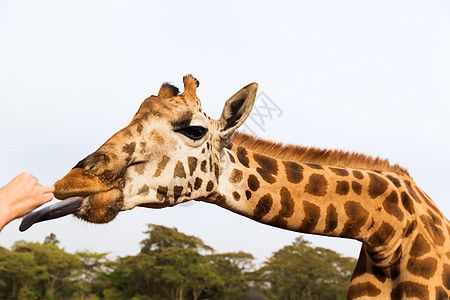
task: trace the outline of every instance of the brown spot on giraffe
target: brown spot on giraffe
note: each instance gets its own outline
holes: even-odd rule
[[[214,184],[211,180],[209,181],[208,182],[206,187],[206,191],[208,192],[212,191],[213,187],[214,189]]]
[[[254,154],[253,157],[256,162],[261,166],[256,168],[256,170],[265,181],[272,184],[277,181],[275,176],[276,176],[278,172],[278,167],[277,162],[275,159],[262,155],[258,154]]]
[[[174,186],[174,195],[175,203],[181,195],[182,193],[184,188],[182,187],[184,186],[176,186],[178,185]]]
[[[431,257],[423,259],[419,259],[413,257],[408,260],[407,265],[407,269],[413,274],[422,277],[426,279],[430,279],[435,273],[437,268],[437,261],[436,259]]]
[[[449,295],[447,293],[444,289],[445,288],[443,288],[439,286],[440,287],[436,287],[435,290],[436,296],[436,300],[445,300],[449,299]]]
[[[360,203],[353,201],[347,201],[344,205],[345,212],[348,218],[347,222],[346,222],[342,231],[341,235],[345,237],[355,237],[359,235],[362,227],[366,222],[369,216],[369,212],[363,208],[363,207]]]
[[[163,155],[161,161],[157,164],[157,168],[153,176],[154,177],[159,177],[167,165],[167,164],[170,160],[169,156]]]
[[[422,284],[410,281],[404,281],[400,283],[392,290],[390,297],[391,295],[391,299],[395,300],[400,299],[404,299],[404,295],[406,297],[411,297],[411,298],[415,297],[419,299],[428,299],[429,297],[429,292],[427,286]]]
[[[390,224],[386,222],[382,222],[381,226],[379,228],[375,233],[370,236],[368,240],[368,244],[373,248],[389,243],[395,234],[395,230]]]
[[[360,183],[353,181],[352,182],[352,189],[357,195],[361,195],[362,189],[362,185]]]
[[[188,161],[189,175],[192,176],[197,166],[198,159],[196,157],[188,156]]]
[[[283,161],[283,163],[285,167],[286,176],[288,181],[292,183],[296,184],[301,182],[303,178],[303,167],[297,163],[289,161]]]
[[[136,143],[134,142],[130,142],[132,143],[129,143],[123,146],[122,151],[123,152],[127,154],[129,155],[127,156],[131,156],[134,152],[136,147]]]
[[[248,189],[247,191],[246,189],[245,194],[248,201],[250,199],[252,194],[251,193]]]
[[[277,226],[281,228],[286,228],[287,226],[287,222],[285,218],[287,218],[291,217],[294,211],[294,201],[289,191],[286,187],[282,187],[280,191],[281,204],[281,208],[278,214],[268,223],[272,225],[273,226]]]
[[[159,145],[164,145],[165,141],[163,136],[158,132],[154,130],[150,133],[150,134],[154,142]]]
[[[234,157],[231,153],[232,152],[227,152],[230,160],[232,162],[230,163],[235,163],[236,161]]]
[[[327,181],[323,175],[319,174],[312,174],[309,179],[308,183],[305,187],[305,192],[306,192],[312,195],[318,196],[322,196],[326,195],[328,182]]]
[[[375,277],[379,282],[384,283],[387,279],[387,275],[385,269],[376,266],[372,266],[372,272]]]
[[[329,169],[335,174],[339,176],[348,176],[349,174],[350,173],[346,170],[341,168],[337,168],[331,167]]]
[[[240,199],[240,194],[237,192],[235,190],[232,194],[233,198],[235,201],[239,201]]]
[[[198,176],[195,180],[194,185],[194,189],[197,190],[201,187],[203,180],[199,177]]]
[[[314,204],[307,201],[303,201],[304,217],[298,231],[307,233],[312,232],[315,228],[319,220],[320,216],[320,207]]]
[[[139,175],[143,175],[146,169],[146,164],[142,163],[138,164],[137,164],[133,166],[133,170]]]
[[[407,211],[409,213],[412,215],[415,214],[414,205],[410,197],[406,192],[402,192],[401,194],[402,204],[403,206]]]
[[[415,221],[413,221],[409,224],[406,227],[404,231],[404,238],[408,238],[411,234],[417,227],[417,221],[413,220]]]
[[[326,226],[324,230],[325,233],[333,232],[336,228],[338,225],[338,216],[336,208],[333,204],[331,204],[327,207],[326,222]]]
[[[149,190],[149,188],[145,183],[138,191],[138,195],[144,194],[144,195],[148,194]]]
[[[259,181],[255,175],[251,174],[248,178],[248,186],[252,191],[256,191],[258,190],[260,186],[260,182]]]
[[[431,218],[434,224],[441,226],[442,224],[442,223],[441,219],[428,209],[427,212],[428,214]]]
[[[337,181],[336,190],[336,194],[341,195],[347,195],[349,193],[350,187],[348,182],[346,181]]]
[[[144,127],[142,127],[144,126],[140,123],[139,122],[136,128],[136,129],[139,135],[140,134],[141,134]]]
[[[355,170],[353,170],[352,173],[355,178],[359,179],[363,179],[364,177],[361,171]]]
[[[429,216],[425,215],[421,215],[420,218],[427,231],[437,245],[442,246],[444,242],[445,238],[442,229],[439,228],[438,225],[434,223],[432,218]]]
[[[268,214],[272,206],[273,202],[272,196],[269,194],[265,194],[267,195],[262,196],[256,206],[253,212],[253,218],[256,220],[261,220],[264,216]]]
[[[444,287],[448,290],[450,290],[450,265],[446,264],[444,264],[443,268],[442,279]]]
[[[235,184],[241,182],[243,178],[243,172],[241,170],[237,169],[233,169],[233,170],[230,175],[229,180],[230,183],[234,183]]]
[[[237,150],[237,157],[239,161],[244,167],[249,168],[249,160],[247,156],[247,150],[244,148],[239,146]]]
[[[392,266],[388,269],[389,273],[389,278],[393,281],[397,279],[400,275],[401,272],[400,267],[400,260],[397,261],[391,265]]]
[[[206,165],[207,165],[207,161],[205,160],[203,160],[200,166],[201,171],[205,173],[207,172]]]
[[[286,187],[282,187],[280,191],[281,205],[281,209],[279,213],[280,216],[284,218],[288,218],[292,216],[295,207],[295,203],[289,191]]]
[[[373,173],[368,173],[370,179],[369,188],[369,194],[372,199],[374,199],[381,195],[387,190],[388,186],[388,182],[379,176]]]
[[[393,175],[388,175],[387,177],[397,188],[401,187],[401,183],[399,179],[398,178],[391,176]]]
[[[218,180],[219,182],[220,171],[219,167],[216,162],[215,164],[214,162],[214,174],[217,182]]]
[[[306,165],[313,169],[322,170],[323,170],[323,167],[319,165],[311,163],[306,163]]]
[[[385,210],[388,214],[392,215],[400,221],[403,220],[404,216],[403,211],[400,209],[399,204],[397,191],[392,191],[386,198],[383,202],[383,206]]]
[[[182,178],[186,178],[186,174],[183,163],[180,161],[178,161],[175,167],[173,175],[173,178],[178,178],[176,177]]]
[[[159,186],[157,189],[157,195],[156,193],[157,200],[162,201],[168,200],[167,199],[168,187],[166,186]]]
[[[382,291],[373,284],[369,282],[364,282],[366,283],[360,283],[352,285],[350,287],[347,294],[347,298],[350,299],[354,299],[365,296],[374,297],[380,295]]]
[[[404,181],[405,183],[409,193],[411,196],[416,202],[420,204],[421,202],[421,201],[416,194],[412,188],[411,183],[410,181],[406,180]]]

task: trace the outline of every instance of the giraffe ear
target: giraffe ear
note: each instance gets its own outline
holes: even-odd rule
[[[226,147],[230,142],[233,134],[236,129],[243,124],[251,112],[253,107],[256,95],[258,84],[256,83],[251,83],[243,88],[226,101],[223,110],[221,117],[218,121],[218,125],[220,140],[220,147]]]

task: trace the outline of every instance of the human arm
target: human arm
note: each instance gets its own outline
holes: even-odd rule
[[[53,193],[54,189],[53,185],[41,185],[37,179],[31,174],[24,172],[19,175],[12,180],[0,190],[0,232],[5,225],[16,218],[23,216],[36,208],[53,199]]]

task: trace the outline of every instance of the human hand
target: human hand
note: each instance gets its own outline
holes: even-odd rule
[[[36,177],[26,172],[19,175],[12,180],[0,190],[0,230],[7,224],[14,219],[23,216],[36,208],[53,199],[54,185],[41,185]]]

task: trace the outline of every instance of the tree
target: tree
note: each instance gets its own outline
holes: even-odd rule
[[[346,293],[352,272],[356,263],[355,259],[342,257],[338,254],[328,249],[311,247],[308,242],[299,236],[292,245],[286,246],[273,254],[274,255],[265,262],[263,267],[254,273],[253,279],[260,289],[268,292],[272,299],[284,299],[288,300],[297,299],[345,299]]]
[[[148,224],[148,230],[144,232],[150,236],[141,242],[142,247],[141,249],[141,253],[149,253],[154,250],[160,250],[171,247],[194,249],[195,250],[203,250],[212,251],[212,248],[204,244],[202,240],[194,236],[187,235],[178,231],[176,228],[171,228],[165,227],[160,225]]]
[[[91,292],[95,292],[94,287],[98,287],[96,284],[101,275],[101,274],[110,272],[113,270],[114,264],[113,262],[109,261],[107,257],[108,253],[98,253],[86,251],[79,251],[74,254],[81,260],[82,266],[78,276],[79,288],[78,295],[84,294],[85,295]]]
[[[56,237],[57,236],[53,233],[50,234],[50,235],[46,237],[43,244],[45,245],[48,244],[53,245],[57,247],[58,247],[58,246],[60,242]]]
[[[217,272],[219,275],[222,282],[215,295],[215,298],[232,300],[230,299],[244,299],[246,291],[248,290],[248,282],[247,273],[254,267],[252,262],[254,258],[251,254],[243,252],[234,252],[236,253],[213,254],[208,256]]]
[[[222,283],[215,269],[209,262],[207,258],[196,251],[192,249],[169,247],[155,253],[156,264],[155,268],[160,271],[160,276],[161,280],[169,289],[169,296],[172,300],[175,298],[181,300],[187,292],[191,293],[193,299],[196,300],[203,291],[214,288]]]
[[[32,253],[20,253],[0,247],[0,299],[17,299],[22,290],[22,295],[27,290],[34,287],[42,276],[46,277],[45,274],[45,270],[37,266]],[[31,294],[29,298],[33,298]]]
[[[39,270],[39,272],[35,279],[36,279],[36,288],[39,292],[40,297],[59,297],[61,298],[70,296],[77,288],[77,277],[81,269],[81,260],[75,255],[67,253],[63,250],[58,248],[54,245],[50,244],[43,245],[38,243],[32,243],[23,241],[19,241],[14,244],[12,248],[14,252],[32,255],[34,262]]]

